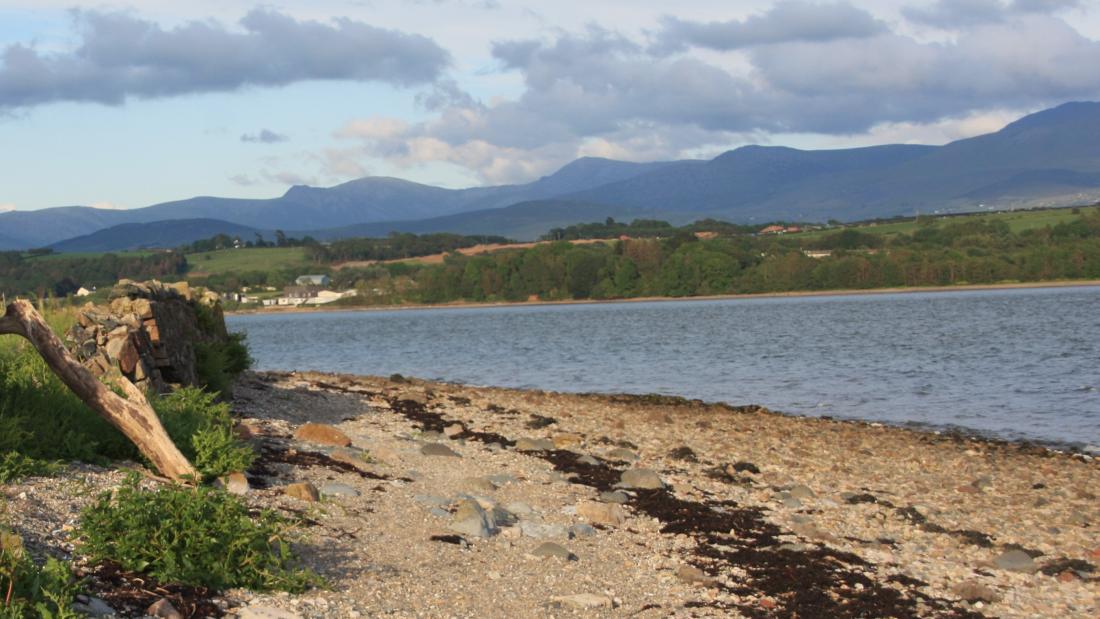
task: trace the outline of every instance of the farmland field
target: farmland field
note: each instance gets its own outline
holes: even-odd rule
[[[279,270],[298,267],[308,268],[311,264],[303,247],[285,247],[283,248],[251,248],[229,249],[188,254],[189,275],[213,275],[213,274]]]

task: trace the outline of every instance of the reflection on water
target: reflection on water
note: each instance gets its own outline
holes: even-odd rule
[[[792,413],[971,428],[1005,437],[1100,444],[1100,288],[1072,288],[635,303],[234,316],[229,319],[231,329],[246,331],[259,369],[315,370],[378,375],[400,374],[476,384],[582,392],[662,393],[738,404],[755,403]]]

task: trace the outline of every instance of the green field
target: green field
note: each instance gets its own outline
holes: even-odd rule
[[[1003,211],[951,216],[932,216],[938,225],[950,223],[961,223],[971,221],[1005,221],[1013,233],[1067,222],[1082,216],[1100,211],[1100,207],[1093,206],[1078,208],[1079,213],[1074,213],[1071,207],[1045,210],[1013,211]],[[862,232],[887,236],[902,234],[910,234],[917,229],[916,219],[910,218],[893,222],[885,223],[853,224],[845,227],[856,229]],[[835,232],[836,228],[786,235],[793,238],[814,238]]]
[[[188,254],[189,276],[222,274],[255,271],[268,271],[298,268],[306,269],[311,265],[304,247],[285,247],[283,248],[246,248],[221,250]]]

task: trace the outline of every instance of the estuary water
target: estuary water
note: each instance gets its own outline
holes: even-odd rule
[[[472,384],[578,392],[658,393],[740,404],[754,403],[788,413],[971,430],[995,437],[1100,446],[1100,286],[917,293],[593,304],[244,315],[228,317],[230,330],[245,331],[258,369],[313,370],[376,375],[399,374]]]

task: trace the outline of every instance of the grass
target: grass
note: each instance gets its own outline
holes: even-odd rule
[[[1087,214],[1100,211],[1100,207],[1080,207],[1077,214],[1072,207],[1053,209],[1038,210],[1002,211],[990,213],[978,213],[946,217],[940,216],[932,216],[938,226],[948,223],[962,223],[972,221],[1005,221],[1013,233],[1068,222]],[[915,217],[894,222],[871,224],[855,224],[847,227],[867,233],[888,236],[913,233],[918,227]],[[835,229],[817,230],[793,234],[783,235],[787,238],[812,239],[835,233]]]
[[[146,573],[161,581],[203,586],[219,590],[242,586],[255,591],[282,590],[295,592],[321,583],[319,577],[307,570],[297,568],[287,538],[290,523],[272,511],[266,510],[254,513],[237,497],[209,487],[191,488],[164,486],[152,491],[141,490],[136,473],[113,493],[105,493],[82,513],[80,550],[93,562],[111,560],[131,571]]]
[[[216,394],[208,393],[196,388],[183,388],[170,395],[154,399],[152,403],[166,430],[173,441],[207,480],[222,476],[228,473],[245,471],[251,464],[256,456],[251,448],[235,436],[229,404],[216,401]]]
[[[213,275],[227,273],[252,272],[256,271],[265,272],[298,268],[307,269],[311,264],[307,256],[305,247],[285,247],[283,248],[251,248],[229,249],[188,254],[189,275]]]

